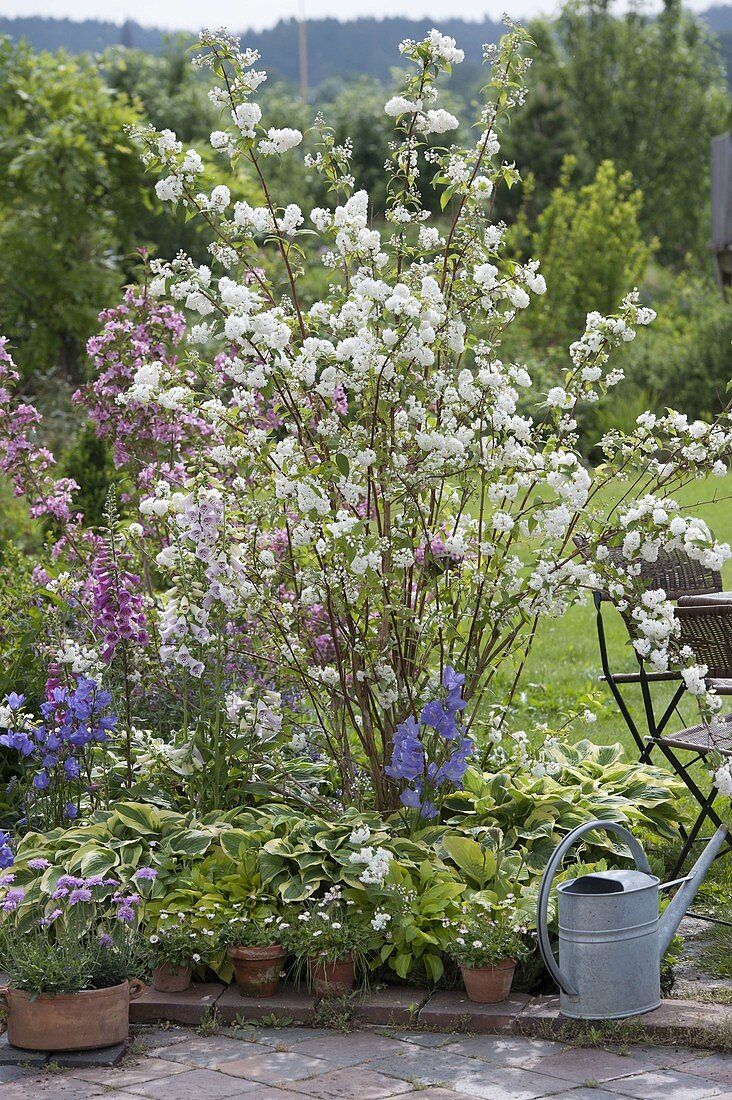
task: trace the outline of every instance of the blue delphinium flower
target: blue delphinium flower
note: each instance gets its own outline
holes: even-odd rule
[[[445,669],[442,682],[444,692],[440,698],[429,701],[422,709],[419,724],[413,715],[397,727],[394,736],[391,762],[384,769],[387,775],[406,784],[400,794],[400,801],[405,808],[418,810],[420,818],[431,820],[439,813],[435,795],[447,784],[460,790],[473,748],[473,741],[462,734],[456,715],[467,705],[461,694],[466,677],[449,666]]]
[[[10,845],[10,837],[8,833],[0,831],[0,871],[13,865],[14,859],[14,855]]]
[[[414,717],[410,716],[405,722],[397,726],[394,736],[393,749],[391,764],[384,769],[387,775],[397,780],[414,780],[423,774],[425,765],[424,750],[420,737],[418,725]]]
[[[18,752],[23,759],[26,792],[23,805],[27,819],[36,816],[47,826],[60,825],[63,821],[45,820],[59,800],[49,801],[45,794],[61,791],[65,803],[64,818],[71,819],[78,815],[79,799],[86,789],[80,785],[89,765],[89,754],[94,744],[106,742],[119,721],[116,716],[106,713],[111,703],[111,693],[99,688],[95,680],[79,676],[72,688],[57,686],[50,688],[40,708],[42,719],[40,723],[22,710],[26,697],[12,692],[4,698],[5,723],[14,727],[0,732],[0,744]]]

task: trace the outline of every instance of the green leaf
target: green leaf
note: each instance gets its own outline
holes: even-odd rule
[[[475,841],[469,838],[456,835],[448,835],[443,839],[442,846],[450,857],[470,882],[474,884],[480,889],[484,888],[494,877],[496,870],[496,857],[489,851],[484,849]]]
[[[241,852],[246,849],[252,847],[251,833],[241,829],[230,829],[222,832],[219,838],[220,845],[224,852],[233,859],[239,859]]]
[[[338,468],[343,477],[348,478],[350,471],[350,465],[347,457],[341,453],[337,453],[335,456],[335,461]]]
[[[191,829],[178,831],[165,839],[165,850],[175,854],[193,857],[203,855],[209,848],[213,840],[211,834],[198,830]]]
[[[107,876],[112,869],[117,865],[118,859],[115,853],[108,849],[98,849],[85,853],[81,860],[80,867],[81,873],[83,877],[102,876]]]
[[[154,807],[138,803],[119,803],[115,809],[114,817],[123,823],[130,830],[142,835],[156,834],[159,829],[160,819]]]

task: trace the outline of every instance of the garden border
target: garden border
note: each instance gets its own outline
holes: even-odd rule
[[[559,1014],[559,998],[513,993],[507,1001],[497,1004],[479,1004],[469,1001],[463,990],[433,992],[408,986],[384,986],[334,1002],[334,1007],[348,1014],[355,1024],[413,1027],[440,1032],[468,1032],[480,1034],[509,1034],[537,1037],[570,1039],[598,1033],[610,1040],[672,1042],[685,1045],[732,1049],[732,1005],[673,999],[664,1000],[659,1008],[646,1014],[617,1021],[585,1021],[568,1019]],[[278,1019],[298,1024],[317,1024],[317,999],[304,988],[287,984],[272,998],[243,998],[234,987],[216,983],[195,983],[184,993],[161,993],[150,987],[129,1006],[131,1024],[147,1024],[163,1021],[195,1026],[214,1013],[222,1025]]]

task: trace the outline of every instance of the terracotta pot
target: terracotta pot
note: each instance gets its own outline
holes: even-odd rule
[[[479,967],[470,967],[460,964],[464,984],[469,1000],[479,1003],[499,1003],[509,998],[515,966],[515,960],[507,959],[493,966]]]
[[[352,991],[355,979],[355,968],[353,956],[331,962],[316,956],[309,959],[311,981],[314,993],[320,997],[344,995]]]
[[[240,995],[247,997],[273,997],[278,989],[280,974],[287,953],[281,945],[271,945],[264,947],[243,947],[233,946],[228,948],[228,954],[233,963],[237,988]]]
[[[187,990],[191,984],[192,970],[192,965],[175,967],[166,962],[154,968],[152,975],[152,983],[155,990],[163,992],[181,992]]]
[[[129,1002],[144,992],[145,984],[136,978],[111,987],[68,994],[41,994],[33,999],[27,991],[6,987],[0,990],[0,998],[8,1008],[7,1031],[8,1040],[11,1045],[28,1050],[50,1050],[56,1052],[102,1048],[126,1041],[129,1029]]]

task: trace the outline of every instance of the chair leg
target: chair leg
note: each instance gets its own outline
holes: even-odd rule
[[[677,710],[679,701],[686,691],[686,685],[682,682],[677,689],[657,725],[656,730],[657,737],[661,735],[672,715]]]
[[[717,789],[713,786],[707,797],[700,804],[700,812],[691,830],[688,835],[674,866],[670,874],[672,880],[679,875],[687,857],[706,819],[716,820],[717,824],[721,823],[713,808],[713,803],[717,795]]]
[[[601,607],[601,601],[596,594],[595,600],[596,610],[596,624],[602,671],[618,708],[640,752],[644,753],[645,743],[622,695],[617,685],[610,670]]]

